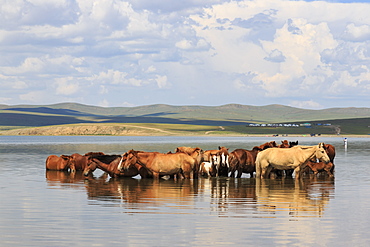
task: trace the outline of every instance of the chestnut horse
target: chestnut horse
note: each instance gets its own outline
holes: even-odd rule
[[[329,177],[334,177],[332,171],[334,164],[331,162],[326,163],[324,162],[318,162],[311,160],[310,159],[307,163],[307,167],[313,171],[314,175],[317,175],[319,172],[326,171]]]
[[[71,157],[72,156],[62,155],[60,157],[55,155],[51,155],[47,157],[45,165],[46,166],[46,170],[51,170],[64,171],[68,171],[70,167],[70,163]]]
[[[177,153],[183,153],[187,154],[192,157],[196,161],[195,166],[194,178],[197,178],[198,176],[198,172],[200,168],[200,164],[204,161],[203,152],[204,152],[201,148],[197,147],[193,148],[189,147],[177,147],[175,151]],[[170,153],[169,151],[168,155]]]
[[[190,179],[191,174],[196,167],[196,161],[190,156],[184,153],[165,154],[156,152],[141,152],[130,150],[124,154],[126,159],[123,163],[123,169],[126,170],[131,166],[138,163],[147,169],[152,173],[154,178],[157,179],[161,176],[170,175],[170,176],[179,174],[183,175],[186,179]],[[122,167],[120,170],[122,171]]]
[[[70,167],[71,171],[83,171],[87,166],[89,156],[90,157],[92,157],[104,155],[104,153],[100,152],[90,152],[83,155],[76,153],[72,154],[71,157],[71,162]]]
[[[237,178],[241,177],[243,172],[245,173],[249,173],[251,178],[253,177],[253,173],[256,171],[255,166],[255,162],[258,152],[259,152],[268,148],[276,147],[276,145],[275,141],[270,141],[272,142],[267,142],[258,146],[253,147],[252,150],[241,149],[237,149],[231,152],[229,156],[230,172],[230,177],[234,177],[235,175],[235,171],[237,171]]]
[[[297,178],[301,177],[303,170],[307,163],[311,158],[315,157],[321,161],[328,163],[330,160],[324,148],[324,143],[319,143],[318,145],[312,146],[295,146],[291,148],[273,148],[267,149],[258,153],[256,161],[256,178],[265,178],[269,177],[270,171],[274,168],[279,170],[294,169]]]

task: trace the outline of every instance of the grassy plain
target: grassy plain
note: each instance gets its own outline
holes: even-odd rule
[[[235,136],[244,135],[308,135],[312,134],[333,135],[370,135],[370,108],[336,108],[320,110],[309,110],[279,105],[259,106],[249,106],[233,104],[215,107],[205,106],[181,106],[155,105],[136,107],[116,107],[106,108],[69,103],[44,106],[33,106],[29,105],[15,106],[0,105],[0,135],[178,135],[231,135]],[[312,124],[310,128],[302,127],[248,127],[249,123],[258,123],[262,124],[273,123],[282,123],[299,124],[308,122]],[[331,124],[325,127],[323,123]]]

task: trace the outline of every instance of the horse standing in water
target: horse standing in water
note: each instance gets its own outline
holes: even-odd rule
[[[120,155],[104,155],[96,157],[88,157],[88,163],[86,167],[83,172],[85,176],[87,176],[98,168],[109,174],[109,176],[113,178],[120,177],[133,177],[137,175],[141,175],[141,178],[146,178],[150,176],[147,170],[138,164],[134,164],[124,171],[118,171],[118,167],[123,161],[124,157]]]
[[[152,173],[154,178],[157,179],[161,176],[169,175],[171,176],[180,174],[187,179],[189,179],[193,173],[196,163],[196,161],[190,156],[184,153],[165,154],[156,152],[141,152],[130,150],[123,155],[126,159],[122,167],[122,164],[118,166],[118,170],[123,171],[129,168],[133,164],[137,163],[147,169]]]
[[[256,178],[268,178],[271,171],[274,168],[279,170],[294,169],[297,178],[301,177],[303,170],[309,160],[314,157],[318,159],[323,162],[328,163],[330,160],[324,148],[324,143],[319,143],[318,145],[312,146],[295,146],[291,148],[273,148],[267,149],[258,153],[256,161]]]

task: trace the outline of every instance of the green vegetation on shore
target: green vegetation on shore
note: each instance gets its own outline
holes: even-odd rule
[[[33,106],[29,105],[17,106],[0,105],[0,135],[277,135],[308,135],[313,134],[334,135],[338,134],[347,135],[370,135],[370,108],[335,108],[320,110],[308,110],[279,105],[259,106],[249,106],[233,104],[215,107],[205,106],[181,106],[155,105],[136,107],[118,107],[106,108],[70,103],[43,106]],[[279,124],[293,124],[298,125],[309,122],[312,126],[302,127],[290,127],[282,126],[276,127],[266,126],[270,123]],[[257,127],[249,127],[251,123],[261,125]]]

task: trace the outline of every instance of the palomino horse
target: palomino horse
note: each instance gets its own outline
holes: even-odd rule
[[[321,161],[328,163],[330,160],[324,148],[324,143],[319,143],[318,145],[312,146],[295,146],[291,148],[273,148],[267,149],[258,153],[256,161],[256,178],[268,178],[271,171],[274,168],[279,170],[294,169],[297,178],[301,177],[303,170],[307,163],[311,158],[315,157]]]
[[[147,169],[152,173],[154,178],[157,179],[161,176],[169,175],[171,176],[180,174],[189,179],[192,173],[196,167],[196,161],[190,156],[184,153],[165,154],[156,152],[140,152],[131,150],[123,154],[126,158],[122,167],[126,170],[131,166],[136,163],[138,163]]]

